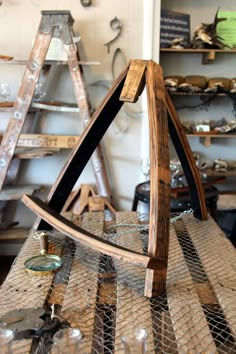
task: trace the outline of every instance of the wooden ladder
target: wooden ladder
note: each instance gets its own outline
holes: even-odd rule
[[[27,135],[32,129],[34,120],[29,113],[33,106],[32,101],[37,83],[41,81],[44,86],[48,75],[51,65],[47,64],[46,57],[52,38],[55,37],[60,38],[64,44],[68,59],[68,65],[73,84],[80,117],[86,126],[91,118],[91,109],[84,75],[79,56],[78,49],[75,45],[73,39],[73,31],[72,26],[74,21],[71,15],[70,11],[59,11],[42,11],[42,16],[38,31],[25,70],[20,88],[14,104],[9,122],[1,141],[0,152],[0,201],[2,208],[2,214],[5,207],[5,200],[8,189],[12,189],[9,185],[14,184],[20,164],[20,158],[15,158],[16,148],[23,137],[27,140]],[[109,202],[111,198],[111,193],[102,152],[100,144],[92,155],[91,160],[96,180],[98,194],[106,198]],[[1,194],[5,195],[1,199]],[[12,200],[12,191],[10,193]],[[28,189],[23,192],[27,193]]]

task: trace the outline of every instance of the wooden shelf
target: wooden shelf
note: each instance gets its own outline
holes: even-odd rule
[[[195,93],[187,92],[182,92],[178,91],[174,92],[168,91],[169,95],[172,96],[198,96],[213,97],[217,96],[218,97],[228,97],[228,95],[227,93],[219,92],[216,93],[212,92],[193,92]],[[230,95],[236,99],[236,95],[235,93],[231,93],[229,92]]]
[[[30,109],[30,112],[34,112],[42,110],[52,111],[61,112],[69,112],[78,113],[79,111],[78,105],[75,103],[55,102],[57,101],[45,102],[40,102],[32,101]],[[14,107],[14,102],[0,102],[0,111],[12,111],[13,105]]]
[[[14,185],[10,186],[4,186],[0,192],[0,201],[7,201],[14,200],[18,200],[22,198],[24,194],[28,194],[31,195],[35,192],[40,190],[42,187],[38,185],[27,185],[29,186],[23,185]]]
[[[206,147],[210,147],[212,142],[212,139],[225,138],[236,138],[236,134],[208,134],[201,133],[197,134],[185,134],[190,138],[199,138],[200,143],[204,145]]]
[[[30,229],[29,228],[25,228],[15,227],[17,228],[12,228],[5,230],[0,230],[0,242],[3,241],[20,240],[25,240],[27,237],[29,233]]]
[[[19,60],[15,59],[9,60],[1,59],[0,57],[0,65],[25,65],[30,61],[26,60]],[[68,61],[66,60],[45,60],[44,63],[44,65],[68,65]],[[101,63],[97,61],[78,61],[78,64],[81,65],[87,65],[91,66],[93,65],[98,66],[96,65],[101,65]]]
[[[190,48],[182,49],[162,48],[160,48],[160,52],[166,53],[185,54],[202,54],[202,64],[207,64],[215,60],[216,56],[216,54],[231,54],[236,53],[236,49],[225,50],[217,49],[194,49]]]
[[[221,177],[219,176],[226,177],[235,177],[236,175],[236,169],[229,170],[224,172],[217,171],[213,169],[211,169],[209,168],[204,171],[207,175],[208,176]]]
[[[213,51],[217,53],[236,53],[236,49],[223,50],[219,49],[195,49],[191,48],[181,49],[163,48],[160,48],[161,53],[162,52],[166,52],[183,53],[208,53]]]
[[[19,148],[15,150],[14,158],[21,159],[26,159],[43,158],[48,156],[52,156],[60,152],[60,148],[43,148],[41,147],[37,148],[31,147],[33,148],[25,148],[19,149]]]
[[[197,134],[187,134],[187,136],[194,137],[202,137],[206,138],[204,137],[217,138],[236,138],[236,134],[209,134],[199,133]]]

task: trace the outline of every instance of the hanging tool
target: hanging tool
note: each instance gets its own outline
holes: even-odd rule
[[[110,51],[110,45],[120,36],[122,28],[122,25],[120,21],[116,16],[115,18],[113,18],[110,22],[110,28],[111,26],[112,30],[117,31],[117,33],[115,37],[113,39],[103,45],[107,46],[108,50],[108,54]]]

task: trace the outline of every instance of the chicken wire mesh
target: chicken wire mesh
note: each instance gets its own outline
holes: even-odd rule
[[[83,332],[83,339],[80,344],[80,353],[236,353],[236,303],[235,299],[236,283],[236,275],[235,250],[211,218],[207,221],[199,221],[190,213],[171,216],[169,256],[166,293],[150,299],[143,296],[145,273],[145,269],[104,255],[68,238],[56,231],[49,232],[50,252],[60,254],[63,260],[63,267],[55,273],[39,277],[26,271],[24,264],[25,260],[39,252],[38,232],[32,230],[0,290],[0,316],[14,308],[49,307],[55,303],[55,313],[72,327],[77,327]],[[101,237],[138,252],[147,252],[148,234],[148,216],[132,212],[121,212],[114,215],[97,212],[84,214],[80,217],[72,216],[73,222],[78,223],[85,229]],[[14,353],[44,353],[55,352],[51,341],[39,338],[14,341]],[[144,345],[136,337],[137,330],[145,330]]]

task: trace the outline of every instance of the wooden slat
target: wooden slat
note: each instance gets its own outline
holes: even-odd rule
[[[9,61],[13,59],[13,57],[11,56],[4,55],[0,55],[0,60]]]
[[[88,205],[88,197],[92,195],[96,195],[91,185],[87,184],[81,184],[78,190],[72,191],[69,196],[64,205],[62,212],[69,211],[75,214],[80,215],[85,210]]]
[[[162,261],[156,271],[148,269],[146,273],[145,290],[145,295],[151,297],[165,292],[166,279],[168,256],[169,232],[170,202],[170,190],[169,149],[168,125],[165,101],[165,89],[163,79],[162,68],[152,61],[148,61],[147,67],[146,78],[149,124],[150,146],[150,219],[148,250],[148,256],[157,257]]]
[[[8,57],[11,59],[5,60],[0,58],[0,64],[11,65],[26,65],[28,61],[24,60],[14,60],[16,59],[11,60],[12,57]],[[68,64],[67,60],[45,60],[45,64],[48,65],[68,65]],[[78,64],[84,66],[82,65],[88,66],[93,65],[98,66],[96,65],[101,65],[101,63],[97,61],[85,61],[81,60],[83,61],[78,61]]]
[[[58,102],[32,102],[31,105],[31,107],[40,109],[41,110],[45,110],[59,112],[79,112],[79,108],[74,104],[65,104]]]
[[[207,222],[200,222],[194,219],[193,220],[190,216],[183,220],[186,220],[185,224],[190,236],[202,262],[203,266],[220,305],[222,308],[232,334],[236,337],[236,303],[235,299],[236,283],[236,273],[235,262],[236,252],[233,246],[211,217]]]
[[[3,188],[0,192],[0,200],[4,201],[5,200],[9,200],[7,201],[13,200],[17,200],[21,199],[24,194],[29,194],[31,195],[36,191],[40,190],[41,187],[38,185],[17,185],[19,186],[14,185],[13,186],[9,186],[3,187]]]
[[[60,150],[59,148],[55,149],[37,148],[32,148],[34,149],[18,149],[15,151],[14,158],[21,159],[26,159],[43,158],[49,156],[55,155],[56,153],[60,152]]]
[[[177,239],[175,231],[173,227],[170,228],[170,248],[167,278],[167,299],[172,323],[179,353],[217,353],[216,347],[207,323],[207,321],[201,306],[198,295],[195,289],[179,243]]]
[[[147,62],[143,60],[131,60],[129,71],[126,78],[120,97],[121,102],[122,101],[131,102],[136,102],[138,99],[143,90],[145,83],[144,76],[145,78],[145,73]]]
[[[159,259],[155,259],[140,253],[132,251],[128,248],[122,247],[111,242],[106,240],[103,240],[95,235],[70,222],[50,208],[38,198],[32,196],[24,195],[22,201],[33,211],[50,225],[62,233],[67,235],[75,241],[79,241],[95,250],[99,251],[104,254],[111,256],[118,259],[122,259],[128,262],[146,267],[150,267],[150,269],[156,269],[159,264]]]
[[[148,333],[148,338],[147,342],[148,348],[148,353],[155,353],[153,335],[151,309],[149,299],[143,296],[145,275],[145,269],[143,268],[132,266],[119,261],[115,261],[115,265],[117,272],[117,297],[116,320],[115,352],[124,349],[121,339],[121,335],[125,336],[128,343],[130,345],[131,353],[136,353],[137,351],[134,346],[134,332],[138,327],[146,329]],[[118,238],[117,239],[118,243],[123,246],[131,244],[136,252],[143,252],[143,245],[138,232],[129,232],[131,229],[124,226],[117,229]],[[116,220],[118,224],[126,224],[128,216],[130,224],[138,224],[137,215],[132,212],[125,212],[127,213],[118,212],[116,215]]]
[[[21,134],[17,143],[17,147],[38,148],[73,148],[78,142],[80,137],[78,136],[56,135],[55,134],[51,135],[45,134]]]
[[[89,250],[89,260],[84,256],[88,250],[79,244],[77,244],[69,281],[66,288],[66,291],[63,303],[62,316],[67,320],[68,320],[72,327],[78,327],[84,335],[84,340],[81,349],[83,353],[92,353],[95,318],[98,281],[98,273],[100,258],[100,253]],[[87,213],[83,214],[82,226],[86,224],[87,226],[92,217],[93,222],[90,227],[91,231],[101,236],[103,231],[103,212],[97,212],[93,214]],[[88,264],[90,259],[92,266]]]
[[[18,240],[23,240],[27,238],[29,231],[29,229],[27,228],[21,228],[15,227],[17,228],[13,228],[2,231],[0,231],[0,241]]]

